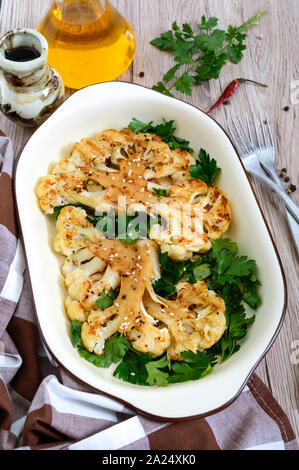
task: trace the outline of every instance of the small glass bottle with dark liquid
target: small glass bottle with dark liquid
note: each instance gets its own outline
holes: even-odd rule
[[[63,100],[64,96],[64,86],[58,73],[51,67],[47,63],[48,47],[47,42],[43,36],[38,32],[34,30],[26,28],[11,30],[0,38],[0,110],[7,118],[24,126],[29,127],[34,127],[41,124],[45,120],[59,107]]]
[[[54,2],[50,11],[37,29],[46,37],[49,47],[48,61],[60,74],[66,86],[77,89],[100,82],[113,80],[119,76],[131,65],[135,52],[135,39],[133,31],[128,23],[110,4],[108,0],[60,0]]]

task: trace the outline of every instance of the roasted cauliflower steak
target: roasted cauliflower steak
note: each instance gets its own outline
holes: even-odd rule
[[[37,188],[37,193],[41,207],[47,214],[52,214],[56,206],[79,203],[101,213],[126,209],[128,213],[145,212],[161,216],[166,222],[166,226],[153,225],[148,236],[159,244],[162,252],[168,252],[170,258],[180,261],[192,258],[193,252],[202,253],[207,252],[211,247],[210,238],[220,239],[230,225],[231,215],[228,200],[218,187],[206,184],[202,181],[190,177],[189,171],[190,165],[195,163],[194,158],[187,151],[179,149],[172,150],[157,136],[146,133],[135,133],[127,129],[118,132],[112,129],[104,131],[94,139],[84,139],[79,143],[75,144],[74,149],[69,159],[64,158],[55,166],[51,174],[42,178]],[[166,195],[161,196],[158,190],[164,190]]]
[[[51,215],[57,206],[66,206],[61,209],[56,223],[57,233],[54,243],[54,249],[66,257],[62,270],[67,291],[65,306],[68,317],[82,323],[81,335],[83,346],[89,351],[99,355],[103,353],[106,340],[117,332],[126,336],[137,351],[157,357],[165,353],[172,360],[182,360],[181,353],[186,350],[196,351],[210,348],[220,339],[226,328],[224,301],[202,281],[190,285],[183,280],[176,285],[177,295],[176,300],[167,300],[155,294],[152,285],[161,276],[159,259],[160,253],[167,252],[169,257],[176,261],[183,261],[192,258],[195,253],[205,253],[211,249],[210,238],[220,239],[231,223],[231,214],[228,200],[218,187],[190,177],[189,170],[195,160],[187,151],[179,149],[172,150],[157,136],[146,133],[136,133],[126,129],[119,131],[111,129],[102,132],[96,138],[84,139],[75,145],[70,157],[62,159],[53,169],[51,173],[40,180],[36,191],[42,210]],[[111,212],[118,214],[125,209],[129,215],[141,212],[160,217],[165,223],[155,223],[149,227],[148,237],[133,243],[125,243],[116,238],[110,239],[91,223],[84,207],[92,209],[96,215]],[[96,304],[102,293],[111,289],[117,294],[109,308],[101,309]]]
[[[175,301],[165,300],[154,293],[152,283],[160,277],[159,254],[158,245],[152,240],[141,240],[134,244],[126,244],[117,239],[110,240],[102,237],[100,232],[88,222],[85,210],[70,205],[62,209],[57,221],[57,234],[54,244],[55,250],[67,257],[62,269],[68,293],[65,302],[66,311],[71,320],[77,320],[83,323],[81,334],[84,348],[99,355],[103,353],[105,341],[116,332],[122,333],[129,339],[136,350],[143,353],[149,352],[154,358],[166,352],[171,359],[181,360],[180,352],[187,350],[207,349],[217,342],[225,331],[225,306],[223,300],[207,287],[204,281],[192,285],[181,281],[177,286],[178,295]],[[110,288],[117,290],[118,294],[112,305],[104,310],[97,308],[96,301],[102,291],[108,292]]]

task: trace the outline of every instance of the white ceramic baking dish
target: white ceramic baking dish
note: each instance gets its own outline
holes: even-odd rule
[[[38,322],[45,344],[57,361],[72,374],[85,383],[145,413],[164,419],[183,419],[210,414],[232,402],[243,389],[248,378],[275,338],[282,323],[286,302],[286,286],[279,257],[252,188],[237,153],[225,132],[213,119],[198,109],[186,103],[160,94],[144,87],[122,82],[110,82],[87,87],[72,95],[29,139],[21,152],[15,168],[15,192],[20,225],[26,254]],[[257,260],[259,277],[262,283],[261,292],[263,301],[257,312],[256,320],[243,340],[241,349],[225,363],[215,367],[212,373],[200,380],[167,386],[166,388],[137,386],[125,383],[113,377],[111,369],[100,369],[85,361],[72,346],[70,336],[70,323],[65,314],[63,305],[65,290],[60,268],[63,259],[53,251],[53,241],[55,233],[55,224],[53,218],[45,215],[40,211],[35,193],[35,188],[40,177],[47,174],[52,165],[70,152],[75,142],[84,137],[92,137],[107,128],[121,129],[127,125],[133,117],[146,121],[160,121],[162,117],[175,120],[177,127],[176,135],[189,139],[196,152],[202,146],[216,159],[222,171],[217,183],[228,197],[232,208],[233,220],[228,235],[239,243],[240,251]]]

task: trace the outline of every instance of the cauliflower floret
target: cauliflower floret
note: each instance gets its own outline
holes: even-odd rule
[[[203,223],[204,227],[210,238],[217,239],[221,238],[224,233],[226,232],[229,227],[231,220],[231,213],[228,201],[227,199],[219,188],[215,186],[209,186],[208,191],[205,196],[201,199],[200,203],[203,210]]]
[[[105,341],[110,338],[113,334],[117,332],[119,327],[119,319],[117,315],[110,314],[111,309],[107,309],[103,311],[98,310],[92,311],[87,320],[82,326],[81,333],[82,342],[85,347],[88,351],[93,352],[98,355],[100,355],[104,352]]]
[[[82,190],[84,186],[84,180],[82,177],[81,173],[71,172],[73,173],[66,173],[55,175],[49,175],[42,178],[39,183],[36,191],[42,210],[49,214],[53,214],[55,207],[74,203],[77,201],[73,198],[72,192],[75,188],[78,190]]]
[[[100,238],[100,233],[94,229],[93,225],[89,223],[86,217],[86,213],[84,209],[73,207],[75,206],[67,206],[62,209],[56,223],[57,232],[58,232],[54,242],[54,249],[58,252],[66,256],[70,256],[77,252],[91,243],[97,243]]]
[[[167,351],[168,357],[174,360],[181,360],[181,352],[188,350],[194,351],[207,349],[214,345],[221,337],[226,329],[225,308],[225,303],[216,293],[208,289],[204,281],[200,281],[193,285],[182,282],[177,285],[178,293],[177,299],[173,301],[166,300],[161,298],[159,303],[155,302],[147,293],[143,299],[145,307],[150,315],[162,322],[166,325],[170,334],[170,346]]]

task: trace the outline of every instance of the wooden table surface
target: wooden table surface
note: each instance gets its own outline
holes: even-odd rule
[[[241,63],[237,65],[229,64],[223,69],[219,80],[213,80],[202,86],[195,89],[191,97],[184,96],[183,99],[205,110],[217,98],[221,90],[233,79],[239,77],[251,78],[268,84],[269,88],[265,89],[252,86],[243,86],[233,98],[230,106],[224,106],[214,112],[214,116],[225,128],[227,112],[231,114],[264,108],[268,111],[276,141],[277,150],[277,170],[286,167],[293,183],[298,185],[299,113],[299,67],[298,34],[299,13],[298,0],[252,0],[248,1],[236,0],[147,0],[112,0],[113,5],[117,7],[131,23],[136,35],[137,47],[135,59],[129,70],[121,76],[120,80],[130,81],[151,87],[161,79],[164,72],[168,70],[172,60],[169,55],[158,50],[149,44],[150,40],[169,29],[174,19],[179,23],[188,22],[195,27],[202,15],[219,17],[221,27],[230,24],[238,25],[262,9],[268,9],[267,14],[261,18],[260,24],[249,32],[247,43],[248,48]],[[284,216],[281,203],[273,192],[253,178],[253,184],[279,251],[287,278],[288,292],[288,305],[286,319],[277,339],[265,358],[256,370],[258,374],[268,386],[290,419],[299,441],[299,336],[298,261]],[[35,27],[51,3],[51,0],[2,0],[0,16],[0,34],[15,27]],[[29,132],[0,116],[0,129],[11,137],[16,151],[21,147]],[[292,99],[293,87],[297,87],[297,103]],[[292,197],[299,204],[299,190]],[[144,71],[144,78],[139,76],[140,71]],[[285,106],[289,106],[289,111],[284,111]]]

